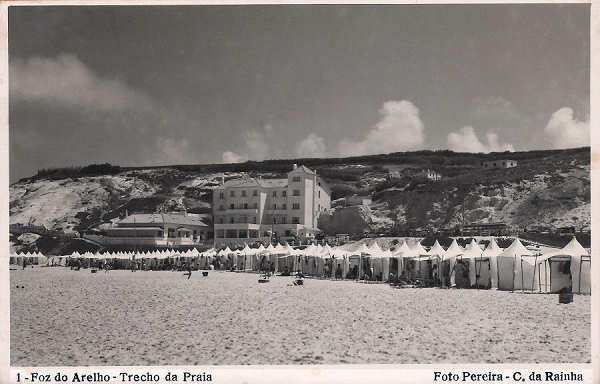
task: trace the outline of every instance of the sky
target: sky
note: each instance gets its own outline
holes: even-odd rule
[[[589,4],[526,4],[517,5],[373,5],[173,6],[79,6],[9,7],[9,141],[11,182],[35,174],[38,169],[104,162],[124,166],[214,163],[283,158],[360,155],[426,149],[448,149],[464,152],[514,151],[589,146],[589,93],[590,73]]]

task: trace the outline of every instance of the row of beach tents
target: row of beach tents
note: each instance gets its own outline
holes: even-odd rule
[[[532,250],[524,246],[519,239],[515,239],[509,247],[501,248],[492,237],[484,250],[474,239],[463,248],[454,240],[446,250],[437,240],[428,251],[417,241],[411,246],[405,241],[390,249],[383,250],[375,240],[368,246],[364,243],[335,247],[327,245],[310,245],[303,249],[296,249],[286,243],[252,248],[247,245],[240,249],[210,249],[203,252],[193,249],[184,251],[170,249],[139,252],[72,253],[71,255],[46,257],[40,254],[11,255],[11,261],[20,264],[25,257],[28,263],[66,266],[71,259],[83,260],[88,266],[103,260],[110,260],[127,269],[131,263],[143,263],[150,268],[172,265],[192,264],[195,268],[204,269],[212,268],[245,271],[301,272],[305,275],[317,277],[334,277],[344,279],[390,281],[394,280],[419,281],[446,287],[515,290],[533,292],[558,292],[591,293],[591,257],[587,250],[574,238],[562,249]]]
[[[40,252],[28,252],[20,253],[9,253],[9,264],[21,265],[21,267],[24,263],[27,265],[46,265],[48,258]]]

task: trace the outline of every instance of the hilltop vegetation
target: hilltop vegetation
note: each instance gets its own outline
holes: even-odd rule
[[[37,175],[20,180],[10,186],[10,223],[33,224],[68,233],[85,231],[101,227],[126,213],[186,210],[193,213],[211,213],[212,188],[218,185],[221,174],[227,179],[245,175],[269,178],[282,176],[291,169],[293,163],[303,164],[316,170],[332,189],[332,200],[353,194],[370,195],[374,203],[369,207],[340,207],[321,219],[320,226],[328,233],[359,233],[363,231],[390,233],[417,229],[437,230],[467,223],[500,221],[520,228],[555,228],[573,226],[580,230],[590,230],[590,152],[588,147],[579,149],[482,154],[456,153],[449,151],[418,151],[346,158],[330,158],[278,160],[232,164],[186,165],[154,167],[121,167],[108,164],[94,164],[90,166],[40,170]],[[513,158],[519,162],[518,168],[485,170],[480,167],[481,161]],[[432,169],[442,174],[442,181],[433,183],[426,180],[421,172],[426,169]]]

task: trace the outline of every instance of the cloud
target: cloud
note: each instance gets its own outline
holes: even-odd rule
[[[297,145],[296,149],[296,153],[298,157],[322,157],[326,155],[326,146],[323,138],[314,133],[311,133]]]
[[[263,160],[267,158],[269,154],[270,145],[268,144],[267,133],[270,133],[270,129],[266,129],[262,131],[251,130],[246,133],[246,140],[247,158],[251,160]]]
[[[32,101],[82,109],[102,111],[138,111],[142,109],[152,109],[153,103],[146,95],[130,87],[122,81],[98,76],[73,54],[62,54],[54,58],[33,57],[26,59],[15,59],[10,62],[10,94],[11,102]]]
[[[453,132],[448,135],[447,140],[448,146],[450,150],[457,152],[487,153],[492,152],[514,151],[514,147],[510,144],[506,143],[500,143],[497,134],[493,133],[486,133],[487,143],[482,142],[477,136],[472,126],[465,126],[458,132]]]
[[[159,137],[156,142],[156,146],[158,151],[156,161],[167,164],[184,163],[188,162],[193,156],[188,140],[184,138],[179,139]]]
[[[581,121],[577,120],[573,117],[574,113],[572,108],[564,107],[553,113],[544,130],[550,139],[554,147],[559,148],[569,148],[587,146],[590,144],[590,128],[589,121]]]
[[[248,159],[246,159],[234,152],[230,151],[224,151],[222,155],[222,159],[223,163],[238,163],[246,161]]]
[[[229,150],[222,152],[222,161],[228,163],[243,162],[249,160],[261,161],[269,158],[273,155],[272,151],[276,146],[273,142],[272,136],[273,132],[273,128],[271,124],[265,124],[261,130],[250,130],[245,133],[245,146],[239,150],[233,151]]]
[[[419,109],[411,102],[407,100],[400,101],[389,101],[385,102],[379,111],[381,117],[374,127],[369,130],[363,139],[358,141],[346,140],[342,140],[338,146],[338,150],[341,155],[358,155],[395,152],[402,151],[415,150],[420,148],[424,141],[424,127],[419,115]]]

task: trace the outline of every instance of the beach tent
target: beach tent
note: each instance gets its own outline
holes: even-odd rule
[[[404,239],[401,244],[394,249],[395,250],[390,252],[389,261],[389,273],[397,278],[402,274],[403,268],[403,260],[404,256],[407,256],[411,254],[411,250],[406,241]]]
[[[491,283],[490,264],[489,257],[483,255],[483,251],[474,239],[471,243],[466,246],[464,252],[461,254],[456,256],[457,262],[455,270],[455,274],[460,272],[462,275],[453,277],[457,287],[474,287],[488,289],[491,287]]]
[[[495,279],[492,272],[492,288],[495,280],[497,282],[497,288],[503,290],[535,290],[536,255],[524,246],[519,239],[515,239],[511,245],[502,251],[496,258],[496,274]]]
[[[591,259],[588,253],[574,237],[567,245],[561,249],[544,254],[537,261],[538,273],[538,287],[540,292],[555,293],[566,291],[576,293],[591,294]]]
[[[339,279],[345,279],[350,269],[349,260],[349,256],[350,254],[347,250],[340,246],[332,249],[330,261],[331,265],[332,277]]]
[[[429,281],[432,276],[432,265],[433,261],[436,261],[440,258],[436,255],[430,255],[425,248],[421,245],[420,241],[416,241],[415,245],[402,253],[402,271],[401,275],[406,279],[411,280],[419,279]]]
[[[503,248],[499,247],[497,243],[493,237],[492,237],[483,252],[483,257],[489,260],[490,275],[491,283],[491,289],[498,289],[498,261],[497,257],[505,250]]]
[[[369,271],[372,279],[379,281],[387,281],[389,278],[389,273],[391,252],[385,251],[380,247],[375,240],[368,248],[368,252],[366,254],[366,261],[365,266],[371,268]]]

